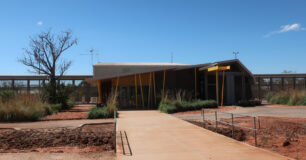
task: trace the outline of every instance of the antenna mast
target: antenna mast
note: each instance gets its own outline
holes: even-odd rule
[[[239,52],[233,52],[234,56],[235,54],[235,59],[237,59],[237,54],[238,56]]]
[[[99,63],[99,56],[98,58],[99,54],[96,50],[94,50],[93,48],[88,51],[91,53],[85,54],[80,54],[83,55],[90,55],[91,57],[91,63],[92,67],[94,62],[93,61],[94,55],[95,55]]]

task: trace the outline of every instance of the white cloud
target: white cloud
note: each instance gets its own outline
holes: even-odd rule
[[[267,38],[273,35],[287,32],[292,31],[297,31],[306,30],[306,28],[302,28],[300,24],[296,23],[295,24],[291,24],[290,26],[290,24],[281,26],[279,30],[273,31],[263,36],[266,38]]]
[[[42,26],[43,24],[43,22],[42,21],[38,21],[37,24],[38,26]]]

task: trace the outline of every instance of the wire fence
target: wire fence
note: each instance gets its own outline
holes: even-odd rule
[[[280,115],[267,113],[251,112],[247,114],[236,113],[232,113],[229,111],[223,111],[216,109],[203,109],[199,112],[193,112],[195,113],[176,115],[179,117],[191,123],[212,131],[237,140],[245,142],[245,143],[276,152],[285,156],[301,160],[306,160],[306,118],[300,117],[294,117],[293,115],[290,117],[283,117]],[[257,115],[262,114],[262,117]]]
[[[258,124],[260,124],[259,119],[258,119],[254,116],[247,115],[241,114],[237,114],[219,111],[211,109],[202,109],[201,111],[201,115],[203,123],[204,126],[202,127],[206,128],[206,124],[205,121],[207,121],[214,122],[215,126],[215,130],[218,131],[219,124],[229,126],[231,127],[231,131],[232,137],[233,139],[235,135],[235,128],[240,128],[249,130],[253,132],[254,136],[254,143],[256,147],[257,145],[257,131],[258,131],[256,122],[258,121]],[[236,123],[235,122],[235,118],[240,118],[238,119],[244,118],[245,121],[249,121],[253,123],[253,125],[240,125]],[[212,113],[214,114],[207,114],[204,112]],[[257,126],[260,127],[260,125]]]

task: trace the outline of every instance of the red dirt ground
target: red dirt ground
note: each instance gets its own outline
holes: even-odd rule
[[[278,153],[285,156],[301,160],[306,160],[306,118],[298,118],[276,117],[260,117],[260,128],[257,133],[257,143],[259,147]],[[254,132],[250,130],[236,128],[234,138],[238,140],[241,140],[251,145],[255,145],[254,136]],[[247,117],[242,117],[240,118],[235,118],[234,123],[242,126],[247,127],[253,128],[254,126],[253,120]],[[219,124],[219,129],[216,131],[219,133],[231,137],[232,135],[231,130],[231,126]],[[210,130],[215,131],[215,125],[208,122],[206,122],[206,128]],[[203,127],[203,122],[194,122],[190,122],[195,124]],[[231,122],[231,119],[222,119],[222,121]],[[257,127],[258,129],[258,122]]]
[[[260,117],[261,127],[258,133],[258,139],[257,137],[259,147],[261,147],[278,153],[289,157],[301,160],[306,160],[306,118],[297,118],[275,117]],[[250,144],[254,144],[254,139],[251,132],[251,134],[247,134],[248,137],[246,142]],[[286,144],[287,141],[287,146]]]
[[[87,105],[89,106],[76,106],[68,110],[60,112],[56,114],[54,114],[47,116],[42,119],[43,121],[56,120],[69,120],[82,119],[86,119],[87,114],[89,110],[94,106],[90,105]]]
[[[73,129],[62,128],[42,129],[24,129],[20,130],[8,129],[0,129],[0,153],[31,152],[91,152],[95,152],[110,151],[114,149],[114,136],[113,132],[114,126],[112,123],[107,123],[105,124],[95,124],[85,125],[81,127]]]
[[[17,130],[13,129],[5,128],[0,129],[0,153],[42,152],[63,153],[63,152],[67,153],[78,152],[76,153],[99,152],[105,152],[114,150],[113,138],[114,140],[113,131],[114,127],[112,123],[102,123],[100,124],[88,124],[74,129],[62,128],[51,128],[29,129],[25,129]],[[60,120],[86,119],[86,116],[89,110],[94,106],[89,105],[87,106],[76,106],[68,110],[51,115],[44,118],[43,121],[49,121],[58,120],[60,124]]]

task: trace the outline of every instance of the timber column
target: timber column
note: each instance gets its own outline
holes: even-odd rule
[[[218,81],[219,73],[217,72],[222,71],[223,71],[223,78],[222,87],[223,89],[224,87],[224,71],[229,70],[230,70],[230,66],[214,66],[207,69],[208,72],[216,72],[216,98],[217,106],[219,106],[219,86],[218,88],[219,83]],[[223,99],[223,90],[222,88],[222,92],[221,99]],[[221,105],[223,105],[222,103],[221,101]]]
[[[102,95],[102,81],[100,80],[97,81],[98,93],[98,102],[99,106],[101,104],[103,104]]]

